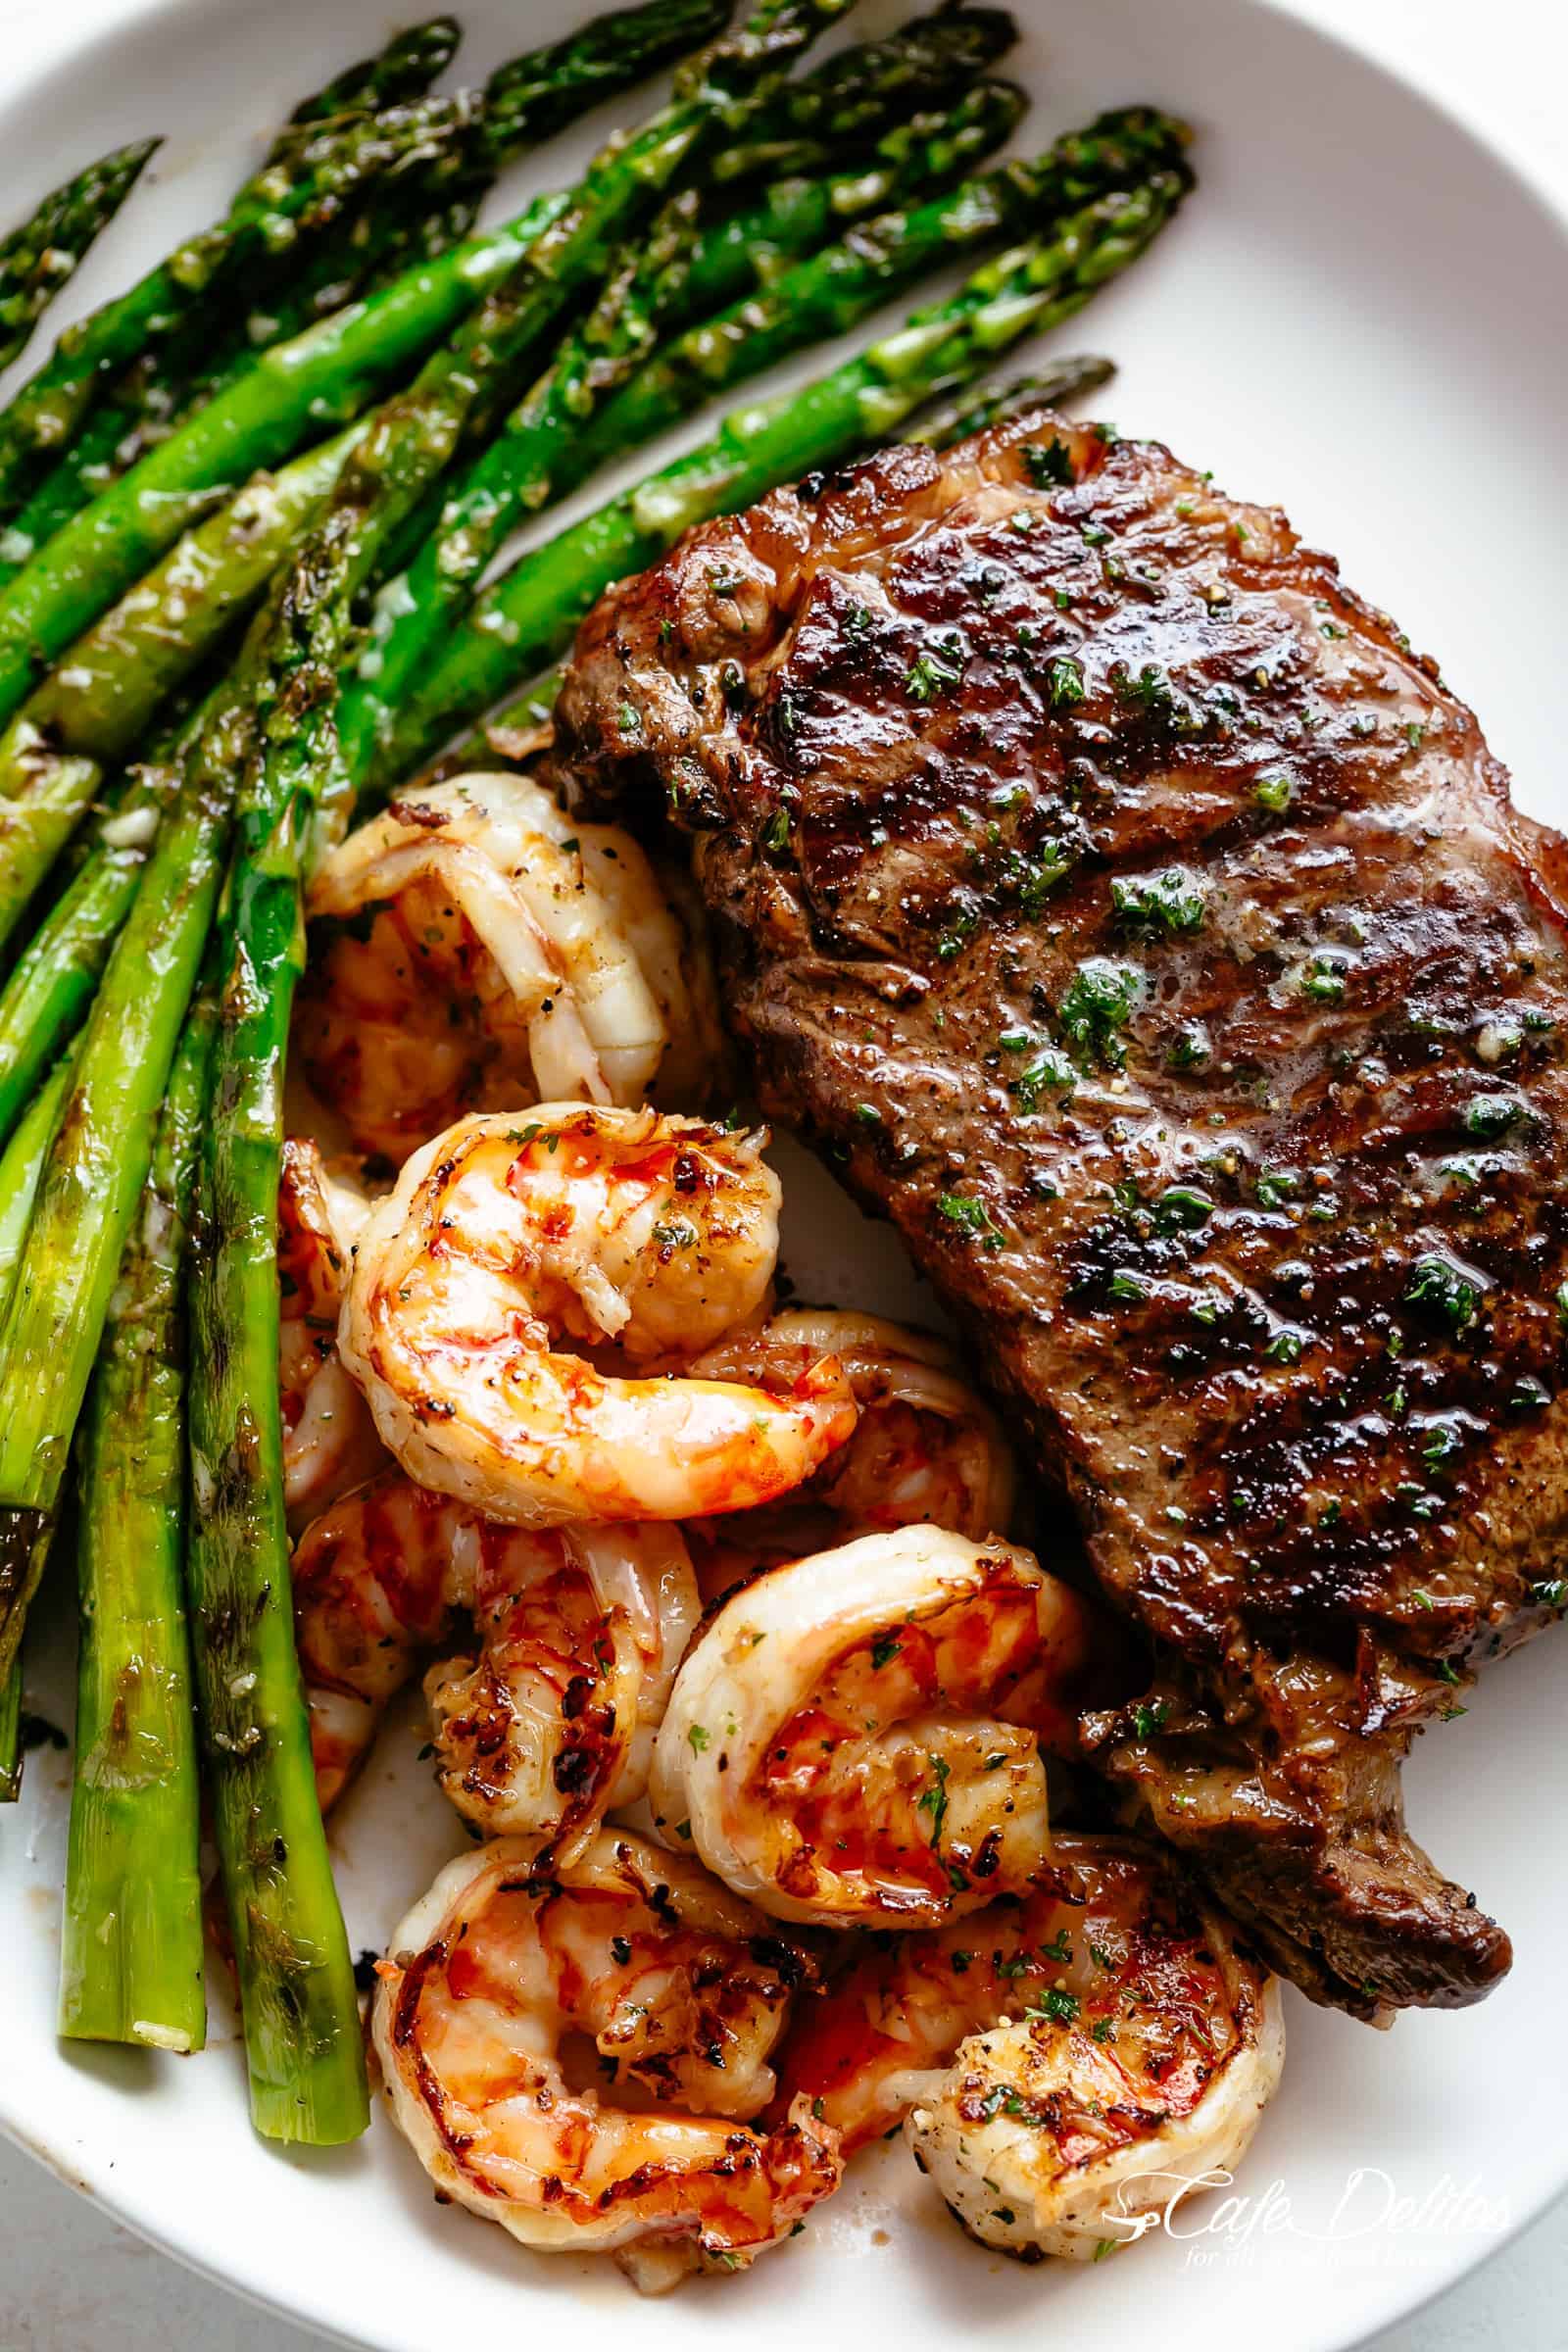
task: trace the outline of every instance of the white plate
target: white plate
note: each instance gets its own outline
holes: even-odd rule
[[[1092,2270],[1024,2271],[980,2253],[958,2235],[897,2148],[883,2149],[795,2249],[737,2278],[638,2307],[615,2274],[528,2257],[494,2228],[434,2205],[423,2178],[382,2119],[359,2147],[328,2156],[277,2153],[248,2133],[240,2051],[218,1998],[209,2053],[185,2062],[55,2043],[53,2022],[68,1784],[64,1758],[34,1755],[21,1812],[0,1819],[0,1938],[7,1993],[0,2023],[0,2126],[149,2236],[241,2291],[377,2352],[424,2352],[456,2330],[475,2343],[565,2324],[596,2344],[627,2329],[652,2352],[882,2337],[915,2350],[961,2330],[1020,2348],[1075,2325],[1112,2344],[1330,2352],[1396,2319],[1448,2283],[1568,2182],[1568,2046],[1555,2027],[1568,1904],[1548,1812],[1560,1763],[1549,1641],[1494,1676],[1465,1719],[1426,1741],[1407,1777],[1416,1828],[1515,1935],[1515,1973],[1480,2011],[1405,2019],[1385,2038],[1291,1999],[1291,2060],[1233,2199],[1192,2213],[1182,2230]],[[1240,494],[1278,498],[1307,534],[1339,551],[1350,581],[1395,612],[1480,710],[1529,808],[1560,818],[1560,539],[1568,473],[1559,422],[1568,366],[1568,241],[1560,224],[1492,153],[1403,86],[1290,17],[1232,0],[1013,0],[1033,32],[1011,67],[1037,93],[1032,146],[1102,105],[1150,95],[1199,123],[1200,190],[1158,250],[1072,332],[1123,364],[1110,408],[1123,429],[1157,434]],[[14,37],[0,129],[5,219],[77,159],[155,126],[171,134],[158,171],[72,290],[74,314],[216,210],[251,136],[321,74],[384,34],[387,0],[178,1],[119,8],[119,28],[26,78]],[[416,1762],[413,1716],[403,1718],[333,1829],[354,1943],[376,1946],[461,1838]],[[790,1266],[806,1291],[908,1312],[915,1291],[887,1235],[862,1228],[823,1176],[785,1150]],[[573,0],[464,0],[466,73],[569,21]],[[55,1595],[30,1658],[32,1704],[67,1721],[72,1678],[64,1609]],[[58,24],[35,38],[64,54]]]

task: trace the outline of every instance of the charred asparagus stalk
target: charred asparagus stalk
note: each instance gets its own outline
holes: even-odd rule
[[[40,1176],[58,1125],[69,1082],[71,1057],[67,1054],[41,1086],[0,1157],[0,1321],[8,1307]],[[22,1673],[20,1656],[0,1683],[0,1804],[15,1802],[21,1789]]]
[[[161,141],[150,139],[127,145],[98,160],[47,195],[29,218],[0,241],[0,367],[8,366],[24,349],[39,318],[65,286],[96,239],[112,221]]]
[[[62,2035],[193,2051],[205,2041],[197,1757],[182,1577],[185,1494],[185,1337],[182,1288],[215,1013],[211,995],[199,995],[188,1015],[169,1081],[138,1218],[124,1252],[89,1396],[81,1446],[76,1548],[80,1620],[73,1794],[67,1866],[59,2027]]]

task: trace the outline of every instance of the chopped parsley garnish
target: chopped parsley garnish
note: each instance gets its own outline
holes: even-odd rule
[[[1061,657],[1053,661],[1048,671],[1048,685],[1051,704],[1054,709],[1069,708],[1084,702],[1087,690],[1082,669],[1076,659]]]
[[[1434,1252],[1417,1259],[1402,1297],[1405,1302],[1422,1307],[1446,1323],[1456,1336],[1465,1331],[1475,1320],[1478,1298],[1475,1286],[1446,1258]]]
[[[1022,1112],[1031,1113],[1039,1107],[1042,1098],[1049,1094],[1070,1095],[1078,1083],[1078,1072],[1068,1057],[1054,1046],[1040,1042],[1031,1058],[1008,1079],[1008,1089]]]
[[[1049,443],[1027,443],[1022,445],[1021,453],[1033,483],[1040,488],[1051,486],[1071,486],[1075,478],[1070,449],[1054,435]]]
[[[695,1753],[700,1754],[707,1750],[710,1743],[710,1735],[707,1728],[701,1724],[693,1723],[689,1728],[687,1737],[690,1745]]]
[[[1281,772],[1258,778],[1254,788],[1254,800],[1258,806],[1271,813],[1284,813],[1290,806],[1293,796],[1293,786],[1290,778]]]
[[[1300,988],[1303,995],[1321,1003],[1340,1003],[1345,997],[1345,976],[1343,963],[1326,955],[1319,954],[1314,956],[1301,977]]]
[[[1206,909],[1202,891],[1192,876],[1177,866],[1158,874],[1111,881],[1111,898],[1115,915],[1122,923],[1173,936],[1195,933],[1202,927]]]
[[[1527,1104],[1516,1096],[1501,1094],[1488,1094],[1475,1097],[1466,1105],[1463,1116],[1466,1131],[1482,1140],[1495,1140],[1530,1115]]]
[[[935,700],[939,695],[959,683],[962,669],[941,660],[929,651],[921,653],[906,672],[906,687],[911,699],[918,703],[927,704]]]
[[[1264,1169],[1258,1176],[1255,1188],[1255,1198],[1259,1206],[1271,1210],[1283,1206],[1298,1188],[1300,1179],[1295,1170],[1286,1169]]]
[[[870,1655],[873,1670],[879,1671],[902,1653],[902,1642],[890,1637],[882,1637],[872,1644]]]
[[[1172,1045],[1167,1057],[1168,1066],[1179,1071],[1198,1068],[1211,1058],[1212,1045],[1206,1028],[1200,1022],[1187,1025],[1178,1035]]]
[[[917,1802],[916,1809],[931,1816],[931,1844],[934,1850],[939,1846],[948,1807],[947,1785],[952,1770],[946,1760],[933,1753],[928,1756],[934,1777],[934,1785],[923,1791]]]
[[[1063,1964],[1070,1962],[1073,1952],[1064,1926],[1051,1942],[1042,1942],[1039,1949],[1046,1958]]]
[[[1135,967],[1103,957],[1092,957],[1080,965],[1060,1004],[1058,1017],[1068,1040],[1080,1058],[1120,1069],[1126,1060],[1125,1047],[1118,1034],[1125,1026],[1142,994],[1142,979]]]
[[[1026,2008],[1025,2015],[1031,2017],[1042,2017],[1056,2023],[1069,2025],[1075,2023],[1080,2015],[1081,2003],[1079,1996],[1060,1988],[1051,1987],[1044,1990],[1039,2002]]]
[[[1157,664],[1151,662],[1135,673],[1123,668],[1114,673],[1113,682],[1118,699],[1125,704],[1152,712],[1165,712],[1172,709],[1174,698],[1169,678]]]
[[[1198,1231],[1214,1212],[1214,1201],[1198,1188],[1177,1185],[1167,1188],[1154,1206],[1155,1231],[1165,1234]]]
[[[662,1252],[665,1254],[696,1246],[699,1236],[697,1226],[685,1220],[672,1219],[656,1223],[652,1229],[652,1236]]]
[[[985,1202],[970,1196],[949,1193],[940,1196],[938,1201],[939,1212],[948,1220],[962,1227],[978,1241],[980,1247],[989,1250],[1001,1250],[1005,1245],[1005,1235],[995,1225]]]
[[[1169,1703],[1163,1699],[1151,1704],[1140,1700],[1133,1709],[1133,1725],[1135,1736],[1140,1740],[1147,1740],[1163,1727],[1169,1713]]]
[[[1263,1351],[1268,1360],[1292,1366],[1299,1361],[1307,1343],[1306,1335],[1291,1327],[1284,1327],[1271,1338]]]

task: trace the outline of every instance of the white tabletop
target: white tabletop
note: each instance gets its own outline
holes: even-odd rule
[[[0,2352],[327,2352],[327,2341],[241,2305],[223,2289],[191,2275],[124,2231],[22,2153],[0,2141],[0,2215],[4,2216],[0,2278]],[[1492,0],[1483,24],[1470,0],[1292,0],[1292,5],[1395,65],[1484,129],[1530,171],[1552,181],[1568,209],[1568,144],[1562,129],[1561,95],[1568,82],[1568,22],[1558,0]],[[1568,2207],[1559,2205],[1437,2305],[1367,2343],[1362,2352],[1557,2352],[1568,2340]],[[0,27],[47,16],[63,37],[81,22],[113,17],[104,0],[0,0]],[[413,7],[388,13],[412,18]]]

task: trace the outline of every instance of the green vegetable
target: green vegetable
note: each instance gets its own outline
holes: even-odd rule
[[[157,138],[132,143],[99,159],[44,197],[31,216],[0,240],[0,367],[8,366],[24,348],[39,318],[66,285],[97,238],[113,220],[160,142]]]
[[[73,1793],[65,1900],[59,2031],[65,2036],[193,2051],[206,2038],[200,1862],[200,1800],[182,1577],[185,1475],[183,1278],[214,1018],[212,999],[199,997],[184,1026],[159,1120],[148,1182],[122,1263],[88,1400],[79,1462],[78,1572],[80,1628]]]
[[[1171,936],[1195,933],[1202,927],[1207,907],[1201,886],[1184,868],[1172,867],[1161,873],[1128,878],[1113,878],[1110,886],[1113,910],[1117,919],[1127,926]]]
[[[1416,1261],[1402,1296],[1405,1302],[1420,1306],[1458,1337],[1475,1322],[1479,1294],[1474,1284],[1449,1259],[1435,1251],[1424,1255]]]
[[[40,1088],[0,1157],[0,1323],[10,1302],[39,1179],[54,1137],[69,1082],[71,1057],[66,1055]],[[21,1658],[0,1681],[0,1803],[14,1802],[20,1793],[22,1772],[20,1740],[22,1705]]]
[[[1060,1024],[1081,1064],[1102,1064],[1119,1070],[1127,1057],[1121,1035],[1142,996],[1143,980],[1135,967],[1103,957],[1092,957],[1079,966],[1057,1009]]]

